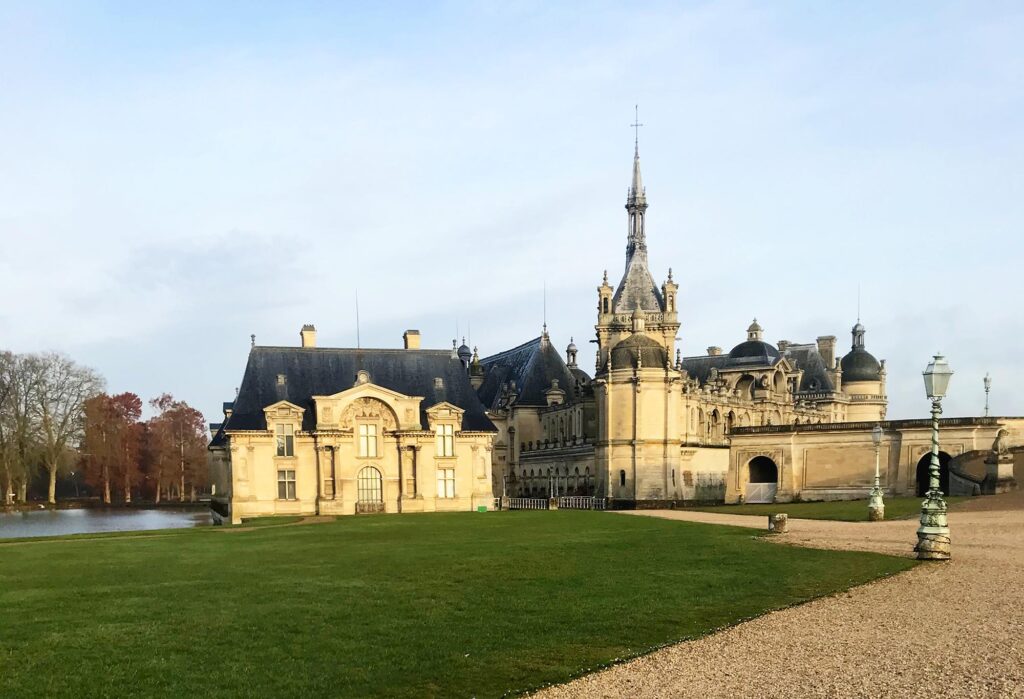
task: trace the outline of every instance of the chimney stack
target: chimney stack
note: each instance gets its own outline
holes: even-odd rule
[[[817,338],[818,350],[825,364],[826,368],[831,369],[835,369],[835,360],[836,336],[821,336]]]
[[[414,329],[410,329],[403,334],[404,346],[405,350],[418,350],[421,346],[420,342],[421,342],[420,332]]]
[[[717,346],[709,346],[707,349],[707,356],[718,356],[722,354],[722,348]]]
[[[787,340],[779,340],[777,344],[778,350],[779,348],[780,353],[785,353],[787,349],[791,343]]]
[[[301,347],[306,348],[312,348],[316,347],[316,330],[314,325],[311,324],[307,324],[302,327],[300,334],[301,338]]]

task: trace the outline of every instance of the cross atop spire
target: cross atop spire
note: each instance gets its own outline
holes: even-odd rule
[[[635,155],[639,156],[638,155],[638,129],[645,125],[639,122],[638,113],[638,105],[635,105],[635,118],[634,123],[630,125],[634,129],[635,133]]]

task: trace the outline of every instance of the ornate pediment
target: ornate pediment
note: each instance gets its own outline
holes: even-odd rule
[[[443,401],[425,409],[431,430],[435,424],[439,422],[449,422],[454,421],[459,429],[461,429],[462,417],[465,411],[452,403]]]
[[[398,427],[397,419],[393,410],[381,400],[367,397],[362,397],[354,400],[344,409],[340,416],[339,423],[341,429],[354,429],[355,424],[361,420],[377,420],[382,421],[385,431],[395,431]]]
[[[289,421],[301,423],[304,409],[299,406],[287,401],[279,401],[275,403],[267,406],[263,410],[269,426],[274,421]]]

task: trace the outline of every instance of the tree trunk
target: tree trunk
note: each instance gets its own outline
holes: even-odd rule
[[[22,481],[18,487],[18,501],[23,504],[27,502],[27,481]]]
[[[162,468],[156,472],[155,489],[155,504],[160,504],[161,498],[161,487],[160,483],[162,476]]]
[[[190,501],[193,503],[197,502],[196,501],[196,489],[194,483],[192,486],[191,484]]]
[[[125,504],[131,504],[131,485],[130,480],[128,475],[126,473],[124,483],[124,500]]]
[[[49,478],[48,489],[48,504],[55,504],[55,490],[56,480],[57,464],[47,464]]]
[[[2,502],[5,504],[10,504],[9,499],[13,497],[13,487],[10,468],[5,466],[4,473],[4,481],[2,497]]]
[[[185,479],[184,468],[182,468],[182,472],[180,478],[180,484],[179,488],[178,495],[179,502],[184,502],[185,496]]]
[[[109,471],[108,466],[104,465],[102,470],[103,486],[103,502],[106,506],[111,504],[111,495]]]

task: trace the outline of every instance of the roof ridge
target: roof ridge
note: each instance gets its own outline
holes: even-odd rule
[[[539,336],[531,340],[525,342],[520,345],[480,359],[481,364],[501,358],[513,353],[524,349],[530,345],[535,344],[539,344],[543,336]]]
[[[320,352],[330,351],[335,352],[373,352],[406,353],[447,355],[451,355],[451,349],[421,349],[409,350],[402,348],[361,348],[339,347],[312,347],[290,346],[258,345],[251,348],[254,350],[286,350]]]

